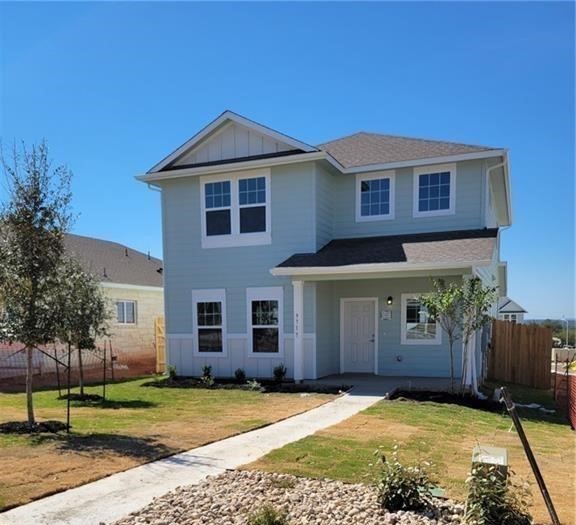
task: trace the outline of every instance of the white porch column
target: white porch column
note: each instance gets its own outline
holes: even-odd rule
[[[303,291],[304,287],[304,281],[298,280],[292,282],[293,288],[294,328],[294,381],[299,382],[303,381],[304,367],[304,345],[303,341],[304,321],[303,313],[304,301]]]

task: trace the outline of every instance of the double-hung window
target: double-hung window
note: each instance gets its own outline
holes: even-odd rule
[[[203,355],[210,354],[221,355],[225,353],[226,344],[225,311],[225,290],[197,290],[193,292],[193,301],[195,352]]]
[[[414,217],[420,217],[453,214],[455,211],[455,196],[456,168],[455,164],[450,164],[446,165],[442,165],[414,168]]]
[[[207,248],[256,245],[261,244],[267,244],[271,243],[270,210],[270,169],[261,169],[219,176],[209,176],[201,178],[202,197],[202,247]]]
[[[388,171],[368,175],[358,174],[356,180],[356,221],[366,221],[394,219],[394,186],[395,176],[393,171]]]
[[[440,327],[430,315],[418,296],[417,295],[403,294],[401,302],[401,340],[402,344],[434,345],[441,343],[441,331]]]
[[[115,302],[116,308],[116,320],[118,324],[126,324],[124,325],[136,324],[136,302],[131,300],[119,300]]]
[[[263,288],[251,288],[247,289],[247,307],[250,350],[252,354],[263,355],[277,355],[281,353],[283,306],[283,291],[282,287],[267,287]]]

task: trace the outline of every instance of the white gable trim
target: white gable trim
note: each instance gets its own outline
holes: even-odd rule
[[[227,110],[200,131],[172,153],[150,169],[148,173],[154,173],[160,171],[176,159],[197,146],[201,141],[227,121],[232,121],[260,133],[268,136],[277,141],[283,142],[298,149],[308,152],[314,152],[319,150],[312,146],[257,123],[228,110]]]

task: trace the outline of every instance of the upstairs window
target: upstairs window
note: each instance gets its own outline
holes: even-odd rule
[[[129,300],[122,300],[120,301],[116,301],[116,319],[118,324],[136,324],[136,302]]]
[[[266,177],[257,177],[256,178],[244,179],[239,180],[240,233],[266,232]]]
[[[230,175],[226,177],[218,176],[201,178],[202,197],[202,247],[209,248],[266,244],[271,243],[270,212],[270,178],[268,169],[262,169]]]
[[[231,204],[230,181],[220,181],[222,182],[206,183],[205,188],[206,228],[206,236],[221,235],[231,234]]]
[[[455,186],[456,170],[454,164],[420,168],[414,169],[414,216],[419,217],[439,215],[453,214],[455,209]]]
[[[357,175],[356,186],[356,219],[358,222],[362,221],[385,220],[394,218],[394,172],[386,172],[382,173],[365,175]]]

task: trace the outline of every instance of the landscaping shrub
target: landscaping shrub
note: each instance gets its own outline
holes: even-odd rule
[[[379,449],[374,453],[379,459],[379,470],[377,477],[378,500],[381,506],[387,510],[393,512],[401,510],[409,510],[420,511],[429,507],[431,499],[431,491],[433,486],[427,471],[428,464],[423,462],[414,466],[404,466],[398,459],[398,448],[396,444],[389,459]]]
[[[255,391],[259,391],[262,389],[262,385],[255,379],[253,379],[247,381],[247,384],[250,390]]]
[[[241,384],[245,383],[246,379],[246,375],[245,371],[241,368],[237,368],[234,374],[236,381]]]
[[[274,508],[271,504],[265,504],[253,513],[248,516],[248,525],[288,525],[289,523],[287,513]]]
[[[287,368],[285,367],[283,363],[280,364],[273,369],[273,373],[276,381],[281,383],[284,379],[287,373]]]
[[[469,493],[466,505],[465,520],[466,525],[530,525],[532,520],[528,510],[530,499],[530,492],[526,484],[517,483],[512,480],[513,472],[509,471],[509,480],[504,478],[496,466],[475,467],[466,481],[469,489]]]
[[[214,378],[212,374],[212,366],[210,365],[205,365],[202,369],[202,375],[200,379],[203,384],[208,387],[212,387],[213,386],[215,382]]]
[[[174,379],[177,377],[176,371],[176,367],[173,365],[168,365],[168,375],[169,379],[173,380]]]

